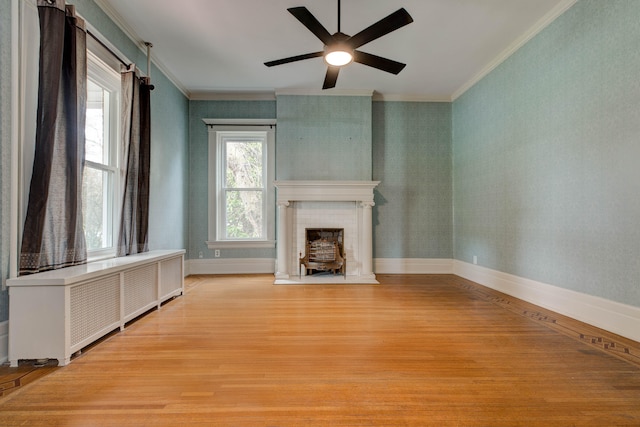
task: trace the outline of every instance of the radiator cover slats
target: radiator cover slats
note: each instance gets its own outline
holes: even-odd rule
[[[124,302],[125,312],[125,316],[128,321],[131,315],[139,314],[138,311],[154,304],[158,297],[157,286],[158,280],[157,269],[157,265],[150,265],[130,271],[124,272],[124,288],[125,298]]]
[[[120,315],[120,280],[119,275],[112,275],[101,279],[75,286],[70,289],[70,329],[71,347],[73,347],[109,326],[119,321]]]

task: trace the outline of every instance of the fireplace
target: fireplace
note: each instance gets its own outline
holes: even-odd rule
[[[346,278],[346,255],[344,251],[344,229],[340,228],[305,228],[305,253],[300,252],[299,265],[299,276],[305,275],[322,274],[331,273],[335,275],[336,273],[341,274]]]
[[[275,284],[307,283],[378,283],[372,271],[372,225],[373,189],[380,183],[376,181],[276,181],[278,214],[277,257]],[[340,230],[341,250],[340,256],[343,260],[343,265],[336,269],[335,274],[316,274],[324,270],[313,268],[309,271],[299,260],[307,254],[307,233],[308,229]]]

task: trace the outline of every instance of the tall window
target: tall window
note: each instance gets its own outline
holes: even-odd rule
[[[266,188],[265,184],[267,180],[265,163],[266,157],[266,132],[218,132],[221,166],[220,164],[218,214],[221,219],[218,223],[220,227],[218,231],[219,240],[266,240],[266,231],[265,215],[266,209]]]
[[[274,247],[274,217],[275,211],[273,181],[274,130],[267,126],[253,127],[243,129],[231,127],[212,127],[210,134],[210,225],[208,243],[210,248],[237,247]]]
[[[120,75],[92,55],[88,55],[88,98],[86,116],[85,164],[83,178],[83,209],[84,229],[88,252],[90,257],[115,254],[115,231],[117,227],[119,199],[118,144],[118,121],[120,82]]]

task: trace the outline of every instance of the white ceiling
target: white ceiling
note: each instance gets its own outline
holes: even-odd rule
[[[201,99],[253,93],[296,92],[319,93],[327,69],[321,57],[269,68],[262,64],[266,61],[322,50],[323,44],[285,9],[304,5],[332,33],[337,32],[337,0],[160,0],[97,0],[98,4],[135,40],[152,42],[152,59],[186,95],[193,99]],[[360,50],[408,64],[398,76],[355,63],[341,69],[336,88],[324,92],[346,93],[372,90],[377,98],[435,101],[450,101],[458,96],[520,46],[578,0],[342,0],[341,31],[353,35],[403,6],[414,19],[413,23],[363,46]],[[140,64],[143,71],[147,64]]]

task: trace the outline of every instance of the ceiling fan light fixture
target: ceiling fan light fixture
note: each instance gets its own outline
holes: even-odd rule
[[[327,64],[331,66],[336,66],[338,67],[347,65],[353,62],[353,51],[345,46],[339,45],[330,49],[326,49],[325,52],[324,59]]]

